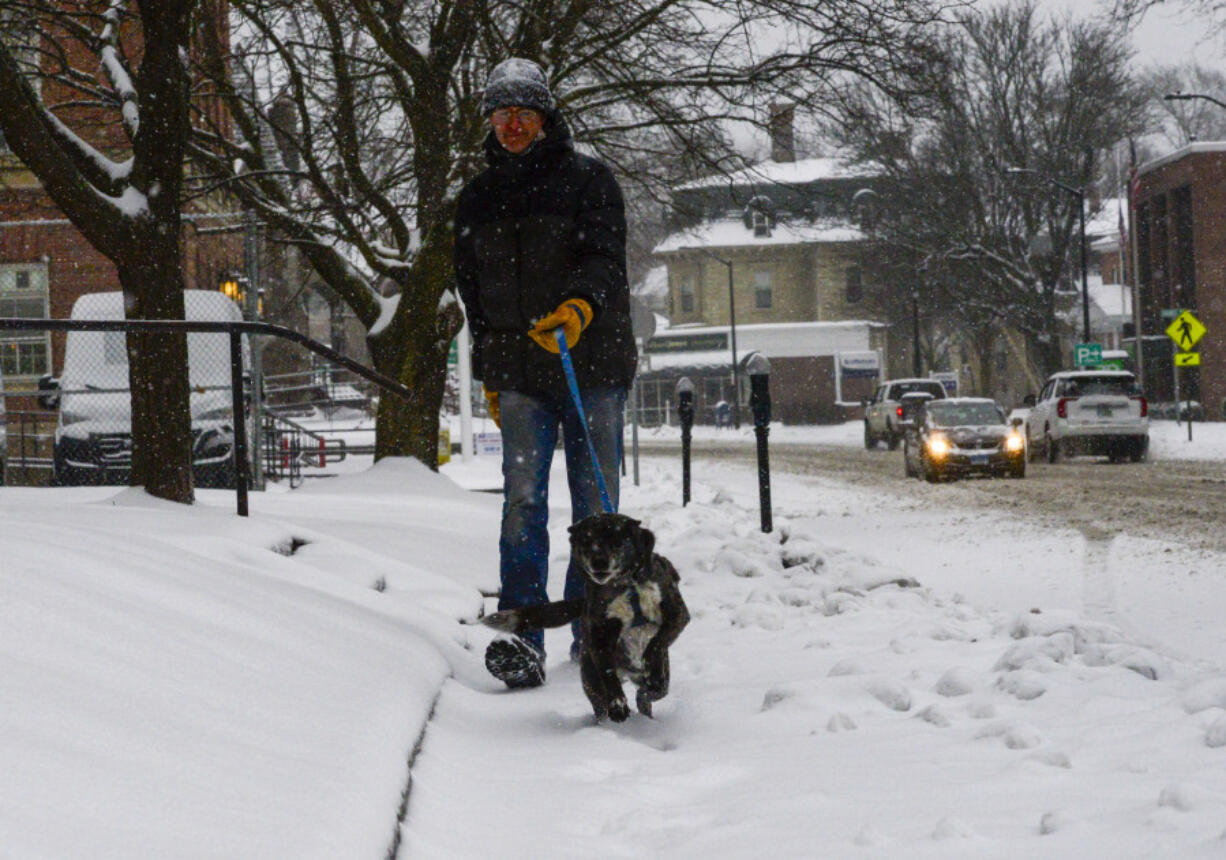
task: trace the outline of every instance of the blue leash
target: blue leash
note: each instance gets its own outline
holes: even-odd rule
[[[605,513],[615,513],[616,509],[611,501],[595,448],[589,432],[571,356],[563,329],[559,326],[554,332],[558,345],[563,368],[574,404],[584,430],[585,439],[592,462],[601,499],[602,506]]]

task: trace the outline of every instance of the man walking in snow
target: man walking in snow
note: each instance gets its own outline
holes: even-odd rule
[[[502,429],[504,497],[500,542],[501,610],[545,603],[549,550],[547,489],[559,428],[562,432],[573,522],[601,511],[599,490],[584,434],[591,436],[612,503],[617,505],[624,400],[638,361],[631,330],[625,255],[626,229],[622,194],[610,170],[598,160],[575,152],[570,131],[556,107],[543,70],[531,60],[511,58],[495,66],[488,79],[480,109],[492,126],[483,146],[489,166],[460,192],[455,223],[455,265],[459,290],[473,336],[473,376],[482,380],[492,416]],[[543,632],[492,641],[485,655],[487,669],[511,688],[539,686],[545,679]],[[588,422],[585,430],[569,394],[553,330],[562,328],[574,365]],[[583,575],[570,563],[563,597],[574,600],[583,594]]]

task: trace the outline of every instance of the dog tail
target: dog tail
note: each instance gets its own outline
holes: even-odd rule
[[[503,632],[516,633],[526,631],[560,627],[577,619],[582,613],[584,602],[581,598],[500,611],[484,616],[480,620],[484,625]]]

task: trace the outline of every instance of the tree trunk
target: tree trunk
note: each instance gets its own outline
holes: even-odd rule
[[[434,471],[438,468],[439,415],[445,387],[447,355],[451,341],[462,327],[463,319],[458,303],[439,308],[439,299],[454,283],[450,231],[436,230],[429,235],[415,259],[392,322],[386,329],[371,336],[368,341],[376,369],[402,383],[412,391],[412,398],[407,401],[389,392],[381,394],[376,421],[376,460],[389,456],[408,456],[416,458]],[[433,300],[411,300],[410,295],[433,296]]]
[[[127,339],[131,395],[133,456],[131,483],[160,498],[188,504],[194,501],[192,470],[192,446],[186,336],[180,333],[130,333]],[[153,228],[143,253],[117,265],[125,299],[125,312],[127,319],[185,319],[185,306],[177,235]]]

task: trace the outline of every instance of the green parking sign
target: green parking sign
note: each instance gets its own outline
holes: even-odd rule
[[[1074,349],[1074,365],[1079,367],[1102,364],[1102,345],[1097,343],[1084,343],[1082,344],[1077,344]]]

